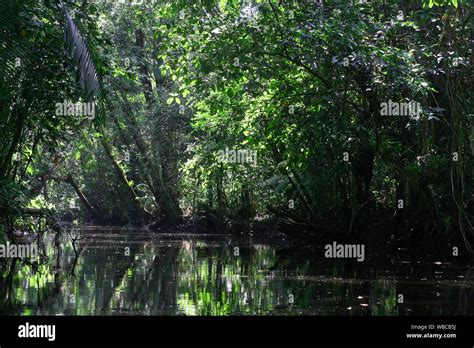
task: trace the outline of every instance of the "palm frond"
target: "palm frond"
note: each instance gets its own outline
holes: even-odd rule
[[[99,94],[100,86],[95,66],[92,60],[86,41],[82,36],[76,24],[68,12],[61,0],[58,5],[64,17],[65,23],[64,39],[66,44],[68,57],[71,58],[79,73],[79,82],[84,93],[86,101],[92,98]]]
[[[0,13],[0,84],[2,88],[9,88],[8,86],[15,85],[21,72],[21,70],[16,67],[16,60],[20,59],[21,65],[23,69],[30,64],[29,56],[30,46],[26,40],[19,39],[17,29],[18,31],[18,23],[21,19],[20,13],[21,11],[21,6],[15,3],[9,2],[4,2]]]

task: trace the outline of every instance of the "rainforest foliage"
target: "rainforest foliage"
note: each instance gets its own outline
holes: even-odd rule
[[[214,229],[227,229],[232,222],[276,221],[279,228],[299,236],[339,235],[382,240],[393,239],[409,245],[447,246],[452,244],[471,252],[474,230],[473,168],[474,138],[472,99],[473,3],[459,0],[408,0],[392,1],[308,0],[174,1],[2,0],[0,7],[0,230],[11,236],[15,229],[43,229],[51,225],[51,219],[76,223],[145,224],[175,221],[186,215],[197,223],[210,219]]]

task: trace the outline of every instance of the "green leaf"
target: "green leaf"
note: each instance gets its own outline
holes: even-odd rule
[[[33,175],[34,171],[34,169],[31,164],[29,166],[28,164],[27,171],[27,172],[29,175]]]

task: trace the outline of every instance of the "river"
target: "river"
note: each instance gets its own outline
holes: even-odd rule
[[[53,236],[45,237],[43,243],[45,255],[40,263],[29,264],[18,260],[1,263],[0,314],[9,315],[278,315],[474,315],[474,270],[443,261],[424,264],[402,259],[382,265],[369,262],[323,260],[317,257],[302,257],[301,251],[278,238],[259,238],[246,234],[240,237],[221,234],[158,233],[136,229],[126,230],[114,228],[85,227],[67,231],[56,247]],[[78,257],[69,239],[76,238],[75,246],[79,253]]]

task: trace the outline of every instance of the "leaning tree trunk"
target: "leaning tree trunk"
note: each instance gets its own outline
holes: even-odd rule
[[[170,185],[166,185],[163,179],[161,159],[154,156],[153,162],[149,158],[149,147],[138,136],[135,140],[139,149],[144,157],[148,166],[154,174],[154,184],[153,191],[156,201],[159,202],[162,211],[166,218],[171,219],[175,219],[180,215],[180,211],[176,196],[169,187]],[[151,81],[149,77],[149,70],[145,58],[144,50],[145,38],[143,31],[140,29],[135,30],[135,44],[138,50],[137,54],[140,61],[139,67],[140,79],[142,84],[146,102],[149,110],[153,110],[155,103]],[[135,131],[138,131],[138,126],[135,121],[134,127],[137,127]],[[131,120],[134,121],[132,116]]]
[[[117,176],[122,183],[126,188],[131,200],[132,200],[133,204],[137,211],[142,213],[146,216],[151,217],[151,214],[142,206],[140,202],[140,198],[134,189],[130,184],[127,178],[125,173],[121,167],[115,159],[113,155],[111,146],[105,139],[101,138],[101,143],[104,149],[106,155],[110,160],[116,172]]]

